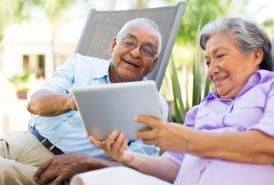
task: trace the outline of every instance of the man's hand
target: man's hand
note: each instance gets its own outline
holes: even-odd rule
[[[68,105],[68,108],[69,106],[70,110],[74,110],[77,111],[78,109],[76,105],[74,96],[72,95],[70,95],[67,101]]]
[[[106,161],[99,159],[92,158],[86,155],[80,154],[65,154],[61,155],[57,155],[52,158],[41,165],[35,174],[35,178],[37,183],[40,185],[46,185],[47,183],[52,181],[52,185],[58,185],[62,183],[63,181],[68,180],[74,175],[91,170],[103,168],[108,166],[112,166]]]

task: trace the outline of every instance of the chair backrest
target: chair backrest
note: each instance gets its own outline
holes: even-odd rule
[[[148,18],[156,22],[160,30],[162,37],[162,50],[157,63],[154,70],[147,76],[148,79],[156,81],[157,88],[160,89],[164,75],[173,47],[178,29],[182,19],[184,13],[185,7],[185,2],[180,2],[175,6],[170,6],[157,8],[139,9],[130,10],[110,11],[96,11],[94,8],[90,11],[79,41],[75,52],[79,53],[83,55],[96,57],[106,59],[110,58],[109,49],[112,38],[116,36],[119,31],[126,22],[132,19],[140,17]]]

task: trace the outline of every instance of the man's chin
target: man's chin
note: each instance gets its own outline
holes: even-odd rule
[[[126,75],[122,75],[120,76],[123,82],[140,81],[138,80],[144,79],[139,77],[140,76]]]

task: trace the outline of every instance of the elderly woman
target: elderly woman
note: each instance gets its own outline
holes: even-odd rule
[[[205,60],[208,67],[208,76],[214,84],[215,89],[198,105],[194,107],[186,114],[184,125],[170,123],[165,125],[160,119],[148,116],[137,116],[135,120],[152,128],[148,130],[142,130],[136,133],[137,138],[142,139],[144,143],[157,145],[166,152],[161,156],[148,156],[135,153],[126,149],[126,139],[124,135],[113,131],[103,142],[91,137],[91,142],[104,150],[112,158],[122,163],[129,168],[121,167],[106,169],[88,174],[93,180],[88,184],[96,184],[98,179],[99,184],[107,184],[112,181],[112,184],[151,184],[166,185],[172,183],[178,185],[256,185],[260,184],[267,185],[274,184],[274,73],[272,72],[271,45],[265,33],[253,23],[240,18],[223,18],[204,27],[200,34],[200,44],[205,53]],[[108,174],[106,178],[101,174]]]

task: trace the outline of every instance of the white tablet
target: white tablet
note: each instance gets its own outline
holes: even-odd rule
[[[139,81],[137,82],[128,82],[108,84],[73,88],[72,90],[75,98],[77,106],[88,134],[96,137],[99,139],[104,139],[110,131],[115,130],[121,131],[125,133],[129,139],[133,139],[136,131],[144,127],[144,125],[134,122],[134,116],[142,114],[150,115],[158,117],[162,119],[161,106],[158,92],[154,81]]]

